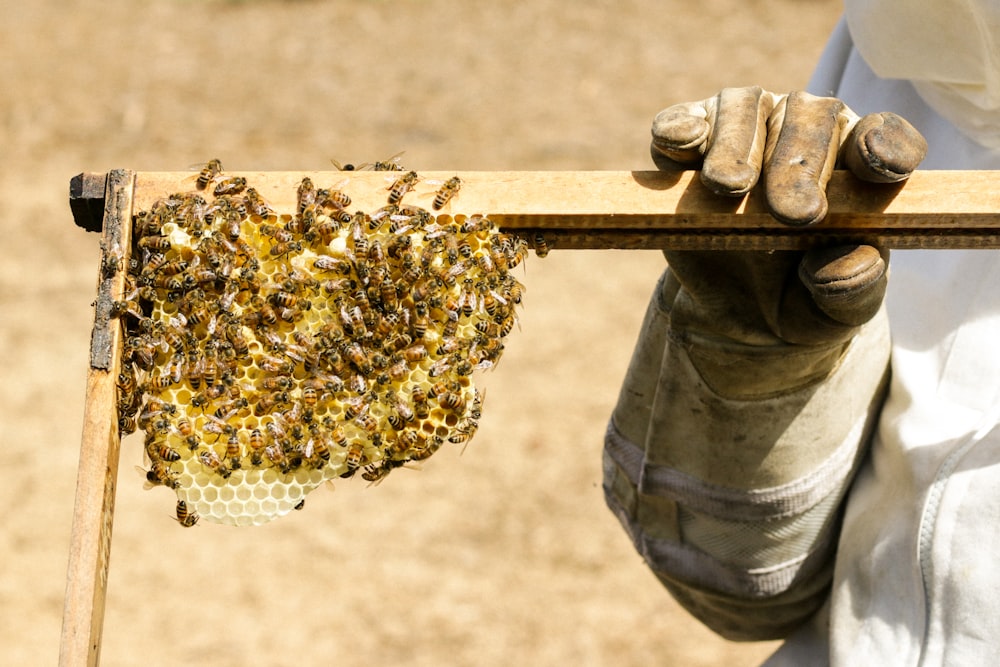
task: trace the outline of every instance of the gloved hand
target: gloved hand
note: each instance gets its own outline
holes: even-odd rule
[[[762,178],[767,203],[775,217],[791,226],[809,225],[822,219],[827,213],[826,186],[835,167],[846,167],[864,181],[889,183],[905,179],[923,159],[927,148],[924,138],[906,121],[893,113],[878,113],[860,117],[838,99],[817,97],[800,91],[781,96],[754,87],[727,89],[704,101],[674,105],[658,113],[652,125],[652,156],[660,169],[701,168],[701,180],[715,193],[741,197]],[[790,252],[666,251],[669,273],[665,286],[672,305],[671,329],[756,347],[778,343],[826,346],[846,341],[879,310],[885,291],[888,251],[870,246],[854,245]],[[711,387],[722,394],[747,398],[765,389],[752,380],[772,382],[765,393],[789,389],[813,379],[837,358],[834,352],[781,383],[781,378],[738,378],[724,368],[734,369],[727,359],[699,359],[697,351],[693,360]]]
[[[651,569],[688,610],[722,635],[734,639],[770,639],[786,635],[824,603],[832,576],[841,504],[873,433],[886,385],[889,350],[888,323],[881,306],[886,286],[887,252],[875,247],[820,247],[806,252],[666,251],[668,266],[651,300],[605,439],[604,486],[606,499]],[[796,93],[780,97],[757,88],[728,89],[703,102],[670,106],[653,123],[653,157],[662,169],[700,167],[707,187],[723,195],[744,195],[763,176],[766,199],[776,217],[790,225],[812,224],[826,215],[825,188],[834,166],[846,166],[865,181],[890,182],[906,178],[923,158],[927,143],[907,122],[890,113],[858,117],[839,100]]]
[[[732,639],[769,639],[784,636],[822,605],[832,578],[841,504],[873,433],[886,385],[889,350],[888,323],[881,306],[886,287],[887,253],[875,247],[820,247],[806,252],[666,251],[668,265],[647,312],[605,439],[604,486],[606,499],[650,567],[681,604],[717,632]],[[768,204],[779,219],[790,225],[812,224],[826,215],[825,186],[834,167],[841,164],[868,181],[891,182],[905,178],[922,160],[927,144],[909,124],[891,113],[858,117],[839,100],[796,93],[781,97],[756,88],[729,89],[703,102],[673,106],[659,114],[653,124],[653,156],[660,168],[702,168],[702,180],[722,195],[745,195],[762,176]]]

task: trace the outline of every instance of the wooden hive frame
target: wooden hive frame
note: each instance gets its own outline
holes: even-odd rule
[[[823,223],[807,228],[789,228],[770,218],[759,192],[737,199],[718,198],[701,185],[695,172],[422,172],[423,185],[459,175],[463,182],[461,193],[440,212],[447,215],[486,214],[504,230],[524,236],[530,244],[542,239],[554,249],[664,249],[773,250],[806,248],[819,243],[864,242],[895,248],[1000,248],[1000,189],[994,187],[996,172],[916,172],[905,184],[889,185],[862,184],[845,172],[835,173],[828,190],[829,212]],[[195,175],[190,172],[140,172],[113,170],[107,173],[83,173],[70,180],[70,204],[77,226],[102,234],[102,260],[98,283],[67,578],[59,664],[64,667],[99,664],[120,448],[116,401],[116,382],[121,362],[122,330],[110,310],[124,289],[124,272],[103,269],[130,248],[132,212],[149,207],[158,198],[193,187]],[[297,184],[307,175],[320,187],[342,187],[354,198],[351,209],[373,210],[385,204],[388,173],[371,171],[226,173],[246,176],[274,208],[292,209]],[[436,186],[418,185],[408,197],[424,197],[413,202],[428,209]]]

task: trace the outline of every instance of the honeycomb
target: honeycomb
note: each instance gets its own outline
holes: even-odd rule
[[[176,519],[184,527],[205,520],[234,525],[259,525],[303,506],[306,494],[326,481],[359,475],[376,483],[397,467],[432,456],[445,443],[464,444],[477,432],[483,397],[473,382],[473,374],[496,365],[515,321],[523,287],[510,273],[527,255],[525,243],[499,231],[488,217],[438,214],[446,202],[458,193],[459,179],[450,179],[434,197],[433,212],[403,202],[418,177],[412,170],[388,181],[386,206],[374,211],[354,211],[349,193],[316,186],[307,176],[297,186],[295,210],[275,211],[244,177],[228,176],[213,159],[187,191],[167,195],[134,216],[133,246],[127,268],[125,296],[113,305],[125,332],[118,405],[121,432],[144,431],[147,487],[163,485],[177,492]]]

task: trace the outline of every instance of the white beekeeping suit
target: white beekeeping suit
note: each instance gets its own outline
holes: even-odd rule
[[[678,289],[659,284],[605,441],[605,489],[609,504],[661,582],[695,615],[724,635],[743,639],[788,637],[768,665],[986,665],[1000,655],[1000,366],[1000,251],[894,251],[885,303],[891,335],[891,377],[885,394],[881,371],[889,351],[882,313],[860,329],[824,378],[790,383],[769,394],[758,377],[746,396],[720,389],[698,363],[698,344],[671,329],[679,307],[668,303]],[[1000,169],[1000,2],[866,2],[847,0],[845,16],[829,42],[809,87],[812,94],[842,98],[858,114],[892,111],[909,120],[928,140],[924,169]]]

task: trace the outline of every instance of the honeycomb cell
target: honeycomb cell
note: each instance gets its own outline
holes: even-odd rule
[[[303,182],[297,211],[272,214],[268,203],[251,199],[245,191],[215,198],[212,187],[171,194],[136,216],[133,255],[143,261],[128,277],[134,307],[124,317],[123,367],[136,381],[119,402],[119,412],[145,431],[149,483],[168,485],[205,520],[241,525],[258,525],[293,510],[322,481],[361,473],[366,480],[377,481],[408,460],[425,460],[446,442],[465,443],[477,429],[482,403],[471,376],[492,366],[501,358],[503,338],[512,330],[523,287],[510,273],[526,256],[523,242],[499,232],[486,216],[438,215],[409,203],[411,195],[376,211],[347,213],[329,191]]]

